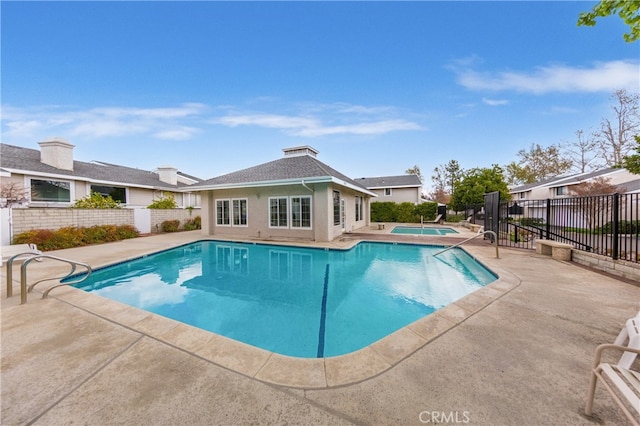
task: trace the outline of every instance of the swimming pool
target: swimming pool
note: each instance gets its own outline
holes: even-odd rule
[[[215,241],[201,241],[97,270],[84,282],[76,287],[103,296],[274,352],[295,357],[318,358],[346,354],[364,347],[497,279],[496,275],[490,272],[463,250],[453,249],[433,258],[441,246],[377,243],[360,243],[350,250],[337,250]]]
[[[391,234],[400,234],[423,235],[438,235],[457,234],[457,231],[451,228],[433,227],[413,227],[401,226],[397,226],[392,229]]]

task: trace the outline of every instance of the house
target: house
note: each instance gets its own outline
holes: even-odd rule
[[[360,184],[317,159],[318,151],[308,145],[284,149],[283,158],[224,175],[193,185],[189,190],[200,191],[202,202],[202,231],[206,235],[234,236],[248,238],[300,239],[319,241],[331,241],[345,232],[350,232],[369,225],[369,200],[377,195]]]
[[[421,202],[422,183],[420,179],[417,175],[411,175],[407,175],[360,178],[355,180],[362,186],[375,193],[378,197],[377,201],[383,202],[387,201],[399,203],[406,202],[417,204]]]
[[[192,185],[198,183],[202,180],[186,174],[170,166],[159,167],[155,172],[96,161],[86,162],[74,160],[73,155],[74,146],[65,140],[57,138],[39,143],[41,149],[37,150],[0,143],[0,185],[4,188],[12,184],[23,189],[24,199],[12,200],[22,206],[41,207],[67,207],[93,192],[109,195],[127,207],[146,207],[155,200],[171,193],[180,207],[198,207],[200,203],[198,194],[188,189]],[[7,200],[0,200],[0,205],[6,204]]]
[[[607,168],[595,171],[582,173],[565,176],[560,176],[551,178],[538,182],[510,188],[510,193],[514,201],[518,202],[528,200],[539,200],[546,199],[567,198],[573,196],[572,188],[579,184],[592,181],[597,178],[602,178],[607,180],[611,184],[619,187],[622,192],[626,192],[626,184],[638,180],[638,176],[622,168]]]
[[[583,202],[573,200],[576,196],[575,191],[576,187],[581,184],[595,181],[597,179],[603,179],[609,184],[615,186],[619,194],[640,192],[640,182],[638,176],[622,168],[607,168],[595,171],[551,178],[535,183],[515,187],[510,189],[513,203],[508,210],[508,214],[513,217],[538,218],[558,226],[567,226],[586,227],[590,226]],[[633,202],[625,203],[620,212],[626,217],[637,216],[638,207],[638,198],[632,198]],[[603,211],[609,209],[595,201],[591,208],[596,211]],[[562,205],[564,209],[548,209],[548,199],[555,205]]]

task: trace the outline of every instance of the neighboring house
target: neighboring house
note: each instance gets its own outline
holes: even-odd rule
[[[235,236],[248,238],[303,239],[318,241],[331,241],[345,232],[349,232],[370,225],[369,210],[370,198],[376,195],[360,184],[317,159],[318,151],[308,146],[284,149],[283,158],[214,178],[194,185],[191,190],[201,191],[202,207],[202,230],[205,235]]]
[[[401,175],[397,176],[392,176],[361,178],[354,180],[364,187],[375,193],[379,197],[375,201],[383,202],[387,201],[399,203],[406,202],[417,204],[421,202],[422,183],[417,175]]]
[[[200,207],[199,195],[189,190],[190,186],[202,180],[185,174],[170,166],[160,167],[155,171],[148,171],[96,161],[90,162],[77,161],[73,159],[73,145],[63,139],[55,139],[39,143],[41,151],[0,143],[0,186],[5,187],[13,183],[24,189],[26,196],[19,204],[23,206],[42,207],[69,207],[76,201],[94,192],[112,196],[114,200],[119,201],[126,207],[146,207],[155,200],[172,193],[179,207]],[[7,200],[0,200],[4,204]]]
[[[591,181],[597,178],[602,178],[607,179],[609,183],[618,187],[623,192],[632,191],[631,187],[635,188],[634,182],[640,177],[622,168],[607,168],[601,170],[551,178],[538,182],[515,187],[511,188],[512,201],[518,202],[526,200],[536,200],[560,198],[566,198],[574,196],[572,188],[579,184]]]
[[[551,212],[547,212],[547,203],[543,200],[552,199],[558,200],[567,199],[562,205],[566,207],[571,207],[573,203],[570,199],[576,196],[573,189],[578,185],[590,182],[596,179],[605,179],[608,183],[617,187],[619,193],[635,193],[640,192],[640,181],[638,176],[622,168],[607,168],[601,170],[551,178],[535,183],[515,187],[510,189],[513,204],[509,209],[511,216],[523,215],[530,218],[546,219]],[[563,210],[562,216],[556,217],[554,212],[549,220],[552,224],[566,226],[570,224],[577,226],[588,226],[588,221],[580,204],[576,204],[573,209]],[[624,209],[629,212],[638,210],[637,202],[624,205]],[[602,209],[599,207],[592,207],[596,209]]]

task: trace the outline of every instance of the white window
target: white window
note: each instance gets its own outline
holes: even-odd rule
[[[311,228],[311,196],[297,196],[295,197],[290,197],[291,213],[291,228]]]
[[[363,201],[363,197],[359,196],[355,196],[355,219],[356,221],[360,221],[364,219],[364,212],[363,208],[364,204]]]
[[[247,213],[247,199],[232,199],[233,221],[233,226],[247,226],[248,222]]]
[[[37,179],[31,179],[30,184],[31,202],[40,202],[67,203],[71,202],[71,183],[68,181],[43,180]]]
[[[384,191],[384,195],[387,196],[391,196],[392,194],[392,189],[390,188],[385,188]]]
[[[219,226],[248,226],[248,206],[247,199],[220,199],[216,201],[216,224]]]
[[[288,228],[288,197],[281,197],[277,198],[273,198],[269,198],[269,203],[270,227],[275,228]]]
[[[567,188],[566,186],[562,186],[560,187],[556,187],[555,190],[555,195],[558,196],[566,195],[567,193]]]
[[[311,196],[292,196],[288,197],[273,197],[269,198],[269,226],[272,228],[285,228],[308,229],[312,229],[312,200]]]
[[[229,200],[216,200],[216,224],[219,226],[230,226],[230,219],[229,210],[230,206],[229,204]]]

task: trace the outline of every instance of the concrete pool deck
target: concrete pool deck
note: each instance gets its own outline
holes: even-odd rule
[[[4,267],[2,291],[2,327],[1,424],[245,424],[413,424],[462,421],[474,424],[592,424],[582,413],[595,346],[613,341],[626,319],[640,310],[640,287],[569,263],[557,261],[528,251],[500,248],[500,259],[495,259],[495,247],[476,241],[465,249],[501,276],[500,280],[438,312],[354,354],[321,360],[286,358],[68,287],[53,290],[47,300],[41,300],[37,287],[26,305],[20,305],[19,285],[14,285],[14,297],[6,299]],[[138,238],[116,243],[58,251],[51,254],[88,263],[97,267],[203,238],[197,231]],[[624,424],[624,416],[606,393],[599,389],[594,410],[602,424]],[[47,273],[64,273],[67,269],[47,260],[29,265],[30,282]],[[384,231],[353,235],[324,247],[347,248],[361,238],[390,238]],[[398,241],[417,241],[409,236],[391,236]],[[421,243],[445,239],[418,236]]]

